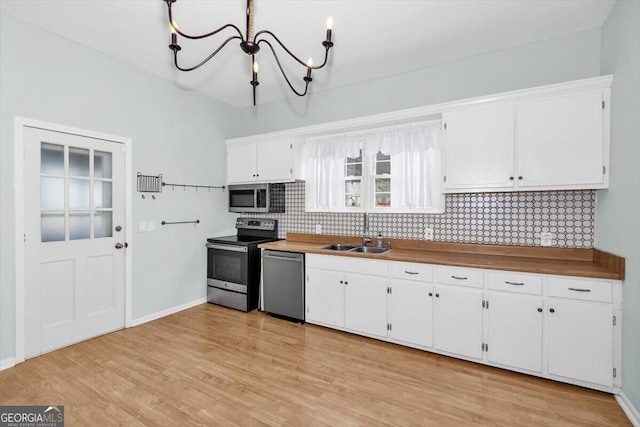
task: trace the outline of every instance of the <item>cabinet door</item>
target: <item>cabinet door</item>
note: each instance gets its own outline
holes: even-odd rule
[[[549,374],[558,375],[565,377],[608,386],[613,386],[613,309],[611,305],[562,299],[550,298],[547,315],[549,320],[548,327]]]
[[[512,105],[498,107],[473,109],[448,113],[444,116],[446,127],[446,179],[445,186],[446,190],[505,188],[513,188],[514,184],[513,176],[514,160],[514,109]]]
[[[247,143],[239,143],[235,144],[227,144],[227,184],[253,182],[257,181],[256,145]]]
[[[317,323],[344,328],[344,273],[312,268],[306,268],[306,274],[305,300],[306,302],[306,321],[313,323]]]
[[[262,141],[257,143],[257,177],[259,181],[269,182],[284,181],[292,180],[292,149],[290,139],[285,138],[281,140],[276,140]]]
[[[487,330],[488,334],[487,341],[488,346],[487,355],[490,362],[537,372],[542,372],[542,333],[543,303],[541,297],[537,297],[512,293],[498,292],[491,292],[489,296],[488,321]]]
[[[345,275],[345,327],[352,330],[383,337],[387,337],[387,278],[349,273]]]
[[[435,343],[438,350],[478,359],[482,359],[482,289],[477,289],[453,286],[437,285],[435,289]]]
[[[396,279],[392,279],[391,284],[392,292],[390,298],[391,336],[395,339],[409,343],[429,347],[433,347],[433,285],[428,283]]]
[[[601,188],[604,181],[604,149],[602,95],[598,93],[593,93],[527,103],[518,106],[518,187],[562,187],[584,185],[593,188]]]

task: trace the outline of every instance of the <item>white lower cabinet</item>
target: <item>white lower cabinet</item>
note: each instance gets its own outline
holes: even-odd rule
[[[428,347],[433,347],[433,285],[429,283],[392,278],[389,285],[392,290],[390,297],[390,321],[391,327],[390,336],[394,339],[413,345]]]
[[[522,295],[517,293],[497,292],[489,291],[488,299],[487,336],[487,357],[489,362],[536,372],[542,372],[543,314],[543,301],[541,296]]]
[[[613,351],[613,307],[609,304],[604,304],[555,298],[551,298],[549,302],[548,315],[549,322],[548,340],[549,374],[575,379],[612,387],[614,378]]]
[[[615,393],[620,390],[621,341],[620,322],[623,290],[619,281],[477,269],[324,255],[308,254],[306,261],[306,321],[330,327],[518,371]]]
[[[437,284],[434,291],[435,305],[435,315],[434,319],[435,331],[435,346],[436,350],[476,359],[482,359],[482,304],[483,298],[482,289],[467,288],[460,286],[450,286]]]

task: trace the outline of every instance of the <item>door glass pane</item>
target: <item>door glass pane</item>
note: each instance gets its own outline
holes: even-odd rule
[[[89,212],[83,211],[69,211],[69,236],[70,240],[85,239],[90,238],[90,216]]]
[[[94,238],[112,237],[112,212],[108,211],[95,211],[94,214]]]
[[[64,178],[41,177],[41,208],[46,209],[64,209],[65,205],[64,198]]]
[[[389,193],[377,193],[376,196],[376,207],[389,207],[391,203],[391,194]]]
[[[112,182],[104,182],[96,181],[94,184],[94,208],[112,208]]]
[[[41,174],[58,175],[64,175],[64,146],[55,144],[41,143]]]
[[[41,242],[65,241],[65,224],[64,211],[41,212]]]
[[[345,207],[361,207],[361,180],[350,180],[345,182]]]
[[[90,183],[88,180],[70,179],[69,182],[69,208],[90,208]]]
[[[69,175],[76,176],[82,176],[89,177],[89,161],[90,159],[89,154],[89,150],[73,147],[69,147]]]
[[[112,157],[111,153],[96,151],[94,154],[94,177],[99,178],[112,178]]]

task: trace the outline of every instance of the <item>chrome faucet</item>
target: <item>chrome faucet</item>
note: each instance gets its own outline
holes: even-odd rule
[[[371,242],[373,240],[369,237],[367,237],[368,229],[368,224],[369,220],[368,213],[364,211],[363,225],[362,242],[362,246],[366,247],[367,243]]]

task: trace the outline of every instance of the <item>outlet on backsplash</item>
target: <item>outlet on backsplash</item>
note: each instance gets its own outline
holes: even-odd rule
[[[544,232],[540,234],[541,240],[540,245],[543,246],[551,246],[552,244],[553,234],[548,232]]]
[[[320,224],[316,224],[315,227],[315,233],[317,234],[321,234],[322,232],[322,225]]]
[[[433,240],[434,238],[434,229],[430,227],[426,228],[425,227],[425,231],[424,238],[426,240]]]

